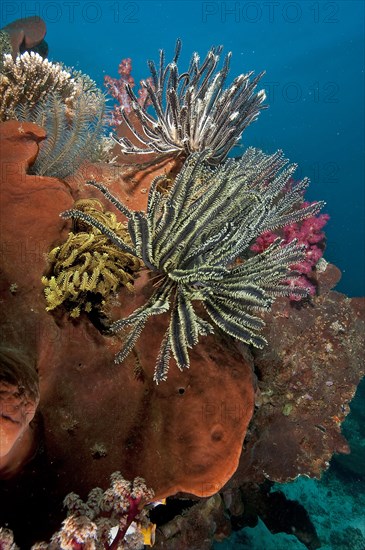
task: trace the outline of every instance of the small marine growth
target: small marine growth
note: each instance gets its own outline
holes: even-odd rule
[[[48,312],[63,304],[71,317],[78,317],[82,311],[89,313],[93,310],[102,308],[107,298],[116,292],[123,286],[132,292],[134,279],[141,266],[141,261],[135,256],[119,248],[113,243],[95,227],[90,230],[90,226],[79,220],[75,220],[73,230],[69,233],[66,242],[54,248],[48,255],[48,260],[50,264],[49,274],[42,277]],[[114,213],[106,211],[101,203],[95,199],[81,199],[75,202],[75,207],[86,214],[91,216],[124,242],[131,243],[127,229],[123,223],[118,222]]]

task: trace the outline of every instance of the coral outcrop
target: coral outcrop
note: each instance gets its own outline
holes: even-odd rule
[[[229,479],[237,467],[247,426],[252,414],[254,401],[254,386],[251,365],[236,350],[228,351],[224,341],[209,336],[193,350],[190,370],[185,374],[174,368],[167,384],[156,387],[152,379],[154,364],[159,345],[157,334],[165,334],[167,320],[163,318],[148,324],[134,351],[121,367],[114,364],[114,356],[121,343],[117,338],[103,336],[85,316],[72,323],[66,318],[53,317],[45,310],[41,278],[47,270],[46,252],[66,240],[66,222],[59,217],[59,212],[71,207],[73,200],[70,188],[58,179],[27,175],[26,170],[37,154],[38,142],[44,138],[44,132],[33,124],[8,121],[2,125],[2,234],[3,244],[1,289],[4,301],[3,334],[8,343],[16,342],[36,359],[40,383],[41,400],[38,411],[44,423],[43,446],[47,454],[47,468],[54,472],[52,464],[57,465],[56,487],[52,488],[52,494],[58,495],[59,503],[68,491],[75,491],[83,495],[95,486],[106,485],[109,474],[118,468],[129,480],[141,474],[159,498],[180,491],[205,496],[213,493]],[[134,295],[126,300],[121,297],[117,313],[137,307],[153,289],[142,275],[136,282]],[[104,453],[95,453],[96,444],[103,447]],[[14,295],[9,288],[15,283],[18,289]],[[15,227],[12,222],[15,216],[18,221]]]
[[[28,175],[26,171],[35,158],[44,132],[33,124],[8,121],[1,126],[3,168],[1,173],[2,265],[3,332],[6,343],[18,345],[36,361],[40,380],[41,401],[38,410],[44,427],[40,429],[40,440],[46,452],[39,460],[51,483],[54,517],[61,521],[60,504],[67,491],[75,491],[83,495],[96,486],[107,485],[108,476],[118,468],[130,479],[142,474],[159,497],[181,492],[204,496],[216,493],[241,465],[231,483],[238,485],[248,480],[263,481],[267,476],[276,480],[293,479],[297,474],[319,475],[333,452],[347,452],[347,446],[340,432],[340,425],[361,373],[362,320],[359,302],[329,291],[338,276],[335,268],[328,268],[319,278],[319,297],[314,299],[315,307],[293,308],[284,297],[274,307],[265,335],[271,345],[253,359],[216,337],[208,336],[192,352],[190,369],[183,373],[174,367],[166,383],[156,387],[151,378],[159,343],[156,335],[165,333],[167,320],[162,316],[148,323],[133,352],[121,366],[115,365],[114,354],[121,346],[117,337],[103,336],[84,315],[71,323],[64,317],[53,317],[45,311],[41,277],[47,270],[47,252],[67,239],[69,224],[59,216],[59,212],[68,209],[81,194],[79,186],[72,187],[57,179]],[[144,275],[135,282],[135,292],[125,300],[121,291],[118,302],[109,304],[109,315],[116,318],[137,308],[153,290]],[[242,455],[242,445],[254,405],[253,360],[258,374],[257,410],[253,418]],[[8,517],[16,531],[22,515],[11,516],[10,482],[3,481],[2,490],[9,500]],[[147,199],[138,186],[132,194],[129,186],[124,192],[131,206]],[[25,470],[27,485],[48,483],[34,469]],[[119,177],[112,184],[113,189],[123,190],[126,185]],[[17,502],[22,489],[12,493]]]
[[[37,16],[31,16],[11,22],[0,30],[1,36],[1,53],[11,53],[14,59],[19,54],[36,49],[37,48],[42,55],[47,55],[48,47],[44,39],[46,32],[46,25],[43,19]]]
[[[214,332],[214,325],[227,334],[246,344],[262,347],[266,342],[259,334],[263,321],[255,312],[269,309],[276,296],[294,294],[299,290],[281,282],[296,277],[290,273],[290,266],[303,260],[303,252],[294,239],[285,245],[278,239],[262,254],[248,256],[249,245],[254,237],[269,227],[278,227],[317,213],[322,203],[314,203],[305,208],[297,209],[298,199],[306,185],[306,181],[300,182],[287,193],[283,192],[294,166],[285,167],[286,161],[280,152],[270,156],[250,148],[240,161],[228,161],[213,172],[204,163],[205,155],[191,155],[169,190],[165,178],[155,179],[150,188],[146,212],[131,210],[104,186],[90,181],[128,220],[129,244],[95,217],[75,208],[61,214],[99,229],[119,250],[133,255],[143,261],[156,287],[150,298],[130,315],[111,324],[111,332],[131,328],[115,361],[122,362],[134,346],[149,317],[169,313],[170,322],[157,356],[154,378],[156,383],[166,379],[171,355],[181,370],[188,368],[190,363],[188,350],[196,345],[200,337]],[[208,320],[198,313],[194,302],[203,304]],[[264,178],[263,173],[271,174],[273,178]]]
[[[257,408],[246,442],[247,451],[242,457],[236,476],[239,483],[250,481],[262,482],[266,479],[284,482],[302,475],[319,478],[328,465],[333,453],[349,453],[350,449],[341,431],[341,424],[349,412],[349,403],[353,397],[364,370],[365,329],[364,306],[365,299],[350,298],[329,289],[337,283],[340,277],[340,271],[329,264],[323,273],[318,274],[319,286],[319,296],[313,300],[313,307],[309,306],[298,309],[289,306],[288,302],[282,299],[277,300],[270,315],[270,322],[264,331],[269,346],[255,353],[254,362],[258,377]]]

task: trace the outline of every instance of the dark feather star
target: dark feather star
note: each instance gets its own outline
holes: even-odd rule
[[[307,290],[288,286],[287,280],[296,276],[289,268],[303,259],[303,248],[294,241],[284,245],[279,239],[261,254],[251,255],[249,246],[261,234],[314,215],[323,207],[321,202],[301,208],[303,193],[308,183],[306,179],[288,186],[297,165],[288,165],[280,150],[271,156],[250,147],[240,160],[231,159],[216,168],[206,164],[210,151],[190,155],[168,192],[161,190],[161,176],[155,179],[150,188],[146,212],[130,210],[108,191],[102,184],[88,182],[100,190],[127,218],[132,245],[127,244],[93,217],[77,210],[67,210],[61,217],[80,219],[97,228],[117,246],[141,259],[147,268],[159,278],[159,283],[147,302],[127,317],[113,323],[111,327],[113,333],[130,326],[123,348],[116,356],[116,362],[122,362],[135,344],[149,317],[170,312],[170,322],[162,342],[157,360],[154,378],[157,383],[166,379],[171,353],[180,369],[189,367],[189,349],[197,344],[199,337],[213,332],[213,324],[234,338],[257,347],[263,347],[265,339],[258,333],[265,323],[254,311],[269,309],[276,296],[297,293],[304,297]],[[209,317],[209,322],[198,315],[194,307],[195,300],[202,303]]]

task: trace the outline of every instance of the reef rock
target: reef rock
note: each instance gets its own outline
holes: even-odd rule
[[[48,48],[44,40],[46,32],[46,24],[39,16],[32,16],[13,21],[0,30],[8,34],[14,59],[15,59],[18,54],[28,50],[35,50],[38,45],[43,55],[47,55]]]
[[[245,442],[246,452],[242,454],[239,467],[232,483],[262,482],[266,479],[283,483],[301,475],[319,478],[322,472],[326,469],[333,454],[351,452],[341,430],[341,424],[350,410],[349,404],[364,373],[365,298],[350,298],[329,289],[340,279],[340,271],[334,266],[328,265],[325,271],[318,274],[320,295],[312,299],[310,303],[298,308],[293,306],[285,299],[278,299],[267,317],[264,332],[269,344],[263,349],[255,352],[254,362],[259,388],[256,397],[256,410]]]

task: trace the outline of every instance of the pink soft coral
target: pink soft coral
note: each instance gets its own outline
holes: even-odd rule
[[[128,113],[130,113],[132,109],[130,96],[128,95],[127,86],[128,84],[132,89],[135,85],[135,82],[132,76],[132,62],[131,58],[125,58],[119,63],[118,71],[120,78],[118,79],[107,76],[104,77],[104,84],[108,92],[119,104],[115,105],[111,117],[111,123],[114,127],[120,125],[123,121],[122,110],[124,109]],[[146,88],[142,86],[142,80],[140,83],[141,86],[138,91],[138,103],[143,106],[147,106],[147,92]],[[146,81],[152,86],[152,79],[147,77]]]
[[[315,287],[308,277],[312,273],[315,266],[324,253],[325,234],[322,230],[329,219],[329,214],[321,214],[306,219],[301,222],[288,225],[281,229],[280,233],[268,231],[259,236],[251,248],[252,252],[261,253],[266,249],[278,238],[283,239],[283,244],[286,244],[297,238],[299,244],[305,245],[305,259],[300,263],[292,266],[292,269],[298,272],[299,276],[288,283],[292,287],[307,288],[309,295],[314,295],[316,291]],[[289,298],[294,301],[299,301],[301,298],[292,294]],[[309,202],[305,202],[300,206],[303,208],[309,205]]]

